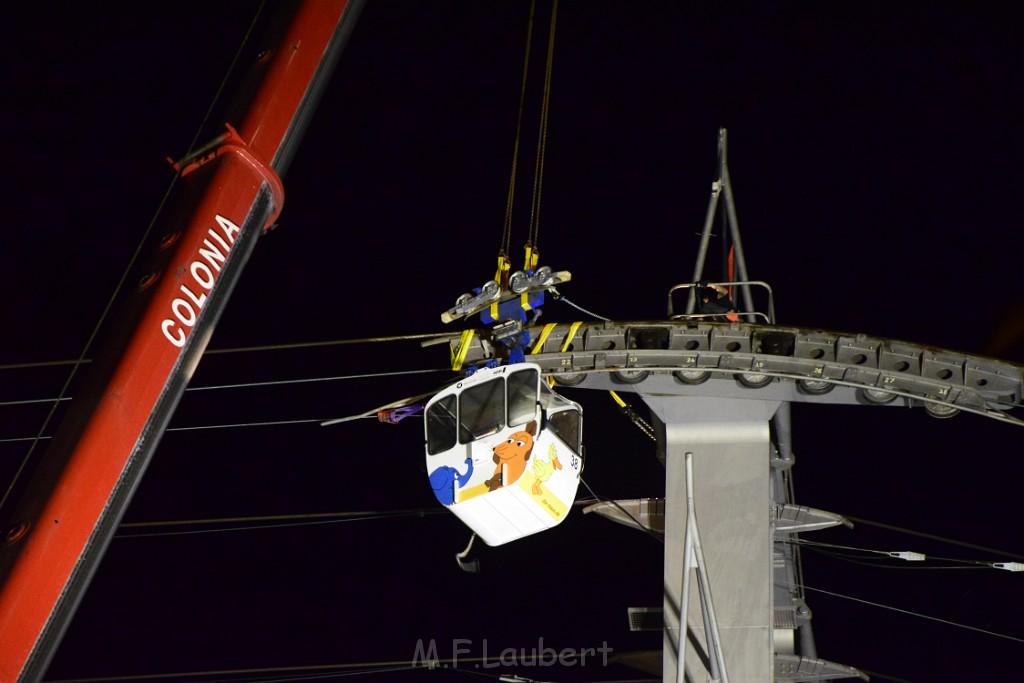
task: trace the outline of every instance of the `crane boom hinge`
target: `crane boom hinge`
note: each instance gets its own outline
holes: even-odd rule
[[[176,162],[169,160],[173,168],[184,178],[226,154],[234,154],[245,162],[265,180],[270,188],[273,200],[273,210],[261,230],[265,232],[273,226],[283,207],[284,191],[281,179],[274,169],[255,155],[241,136],[231,124],[225,123],[226,131],[193,153]]]

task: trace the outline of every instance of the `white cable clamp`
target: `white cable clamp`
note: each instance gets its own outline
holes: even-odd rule
[[[1018,562],[997,562],[990,565],[995,568],[1013,572],[1017,572],[1024,571],[1024,563]]]
[[[908,561],[922,561],[926,560],[926,555],[917,552],[909,551],[894,551],[887,553],[888,556],[901,559]]]

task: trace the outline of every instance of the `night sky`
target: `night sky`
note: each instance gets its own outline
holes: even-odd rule
[[[286,200],[278,227],[260,240],[128,512],[124,523],[368,512],[373,519],[227,531],[249,522],[126,528],[114,539],[53,661],[47,680],[409,661],[419,640],[435,639],[444,658],[454,639],[470,639],[473,656],[510,647],[611,648],[617,653],[660,648],[661,635],[628,631],[627,606],[661,606],[661,544],[635,531],[575,512],[557,529],[498,548],[478,547],[481,574],[465,574],[454,561],[470,532],[438,506],[425,478],[420,418],[386,426],[371,419],[322,428],[317,421],[351,415],[451,380],[447,348],[409,341],[215,353],[227,349],[459,331],[439,318],[458,296],[493,276],[508,195],[529,2],[369,0],[285,180]],[[562,0],[558,11],[540,222],[540,262],[574,275],[560,291],[575,303],[614,320],[661,320],[669,287],[689,280],[715,168],[717,131],[728,129],[730,168],[750,276],[771,283],[781,324],[886,337],[1024,363],[1024,288],[1020,281],[1024,31],[1019,10],[918,3],[689,3]],[[6,157],[0,284],[5,296],[0,368],[0,475],[11,478],[37,431],[50,405],[10,403],[57,396],[69,367],[16,365],[78,358],[171,180],[167,158],[185,154],[228,70],[257,2],[3,6],[0,126]],[[1018,502],[1024,473],[1021,428],[971,415],[936,421],[918,409],[795,405],[793,415],[796,502],[951,542],[861,524],[812,535],[811,540],[874,550],[914,550],[953,560],[1024,561]],[[870,671],[875,681],[996,680],[1018,670],[1024,651],[1024,575],[987,569],[919,568],[808,551],[804,575],[820,657]],[[650,441],[599,392],[569,393],[584,405],[585,481],[601,497],[661,496],[665,477]],[[539,34],[530,69],[511,243],[516,264],[527,232],[549,2],[538,2]],[[517,671],[520,675],[557,682],[643,679],[639,671],[612,666]],[[377,680],[496,680],[501,668],[379,674]],[[166,680],[290,680],[317,670],[273,674],[193,675]],[[583,313],[549,301],[540,322],[578,320]],[[200,390],[204,388],[300,379],[325,381]],[[355,379],[336,378],[416,370],[436,372]],[[129,538],[133,533],[207,531]],[[291,424],[191,429],[267,422]]]

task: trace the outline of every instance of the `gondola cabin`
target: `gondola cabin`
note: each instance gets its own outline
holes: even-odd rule
[[[431,398],[425,408],[426,460],[430,483],[438,500],[460,518],[488,545],[500,545],[555,526],[567,516],[573,504],[582,469],[582,412],[579,405],[555,393],[541,377],[540,367],[527,362],[481,369]]]

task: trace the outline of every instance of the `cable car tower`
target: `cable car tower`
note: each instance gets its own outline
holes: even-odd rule
[[[1001,361],[881,338],[779,326],[775,319],[772,289],[767,283],[748,279],[726,160],[726,130],[718,138],[718,177],[714,181],[692,281],[670,290],[666,321],[545,324],[530,348],[528,365],[538,368],[552,385],[634,393],[651,409],[658,456],[666,468],[665,498],[604,502],[586,508],[627,525],[664,534],[663,680],[759,683],[792,683],[868,677],[858,669],[819,658],[811,631],[810,614],[800,580],[799,556],[789,540],[796,535],[849,522],[839,515],[796,505],[790,473],[794,458],[791,446],[790,405],[795,402],[922,408],[937,419],[967,412],[1024,426],[1024,422],[1008,412],[1022,405],[1024,368]],[[738,279],[714,284],[702,282],[708,242],[722,203]],[[735,288],[741,297],[735,321],[696,311],[695,290],[708,285]],[[496,353],[486,337],[451,337],[452,356],[468,367],[486,364]],[[675,296],[689,295],[683,313],[676,313]]]

